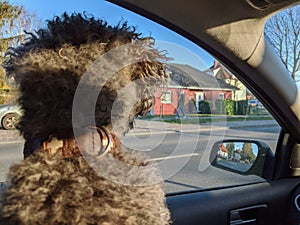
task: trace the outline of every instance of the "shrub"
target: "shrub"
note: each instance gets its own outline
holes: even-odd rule
[[[199,114],[211,114],[211,109],[210,105],[211,105],[209,101],[208,101],[203,100],[199,102],[199,108],[198,106],[199,112]]]
[[[223,99],[216,99],[215,102],[215,113],[218,114],[225,114],[226,110],[226,107]]]
[[[226,114],[229,115],[234,115],[234,101],[229,99],[225,99],[224,102],[225,102]]]
[[[189,102],[188,109],[189,107],[189,113],[196,113],[196,103],[194,99],[191,99]]]
[[[235,105],[235,113],[233,114],[240,115],[245,115],[247,114],[247,110],[248,102],[247,100],[243,100],[239,101],[236,101],[234,105]]]

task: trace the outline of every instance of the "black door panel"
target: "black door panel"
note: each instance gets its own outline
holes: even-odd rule
[[[300,223],[300,186],[298,186],[295,190],[293,194],[291,196],[290,201],[290,205],[288,217],[288,223],[292,225],[299,225]]]
[[[291,195],[300,181],[299,179],[285,179],[276,181],[259,183],[237,187],[226,188],[222,189],[202,191],[191,193],[169,195],[166,199],[172,215],[173,224],[180,225],[225,225],[230,224],[230,212],[235,212],[241,209],[254,208],[258,206],[266,206],[262,211],[258,210],[253,213],[259,215],[259,220],[249,219],[250,224],[262,224],[287,225],[287,217],[289,214],[289,204],[291,201]],[[262,221],[261,213],[266,214]]]
[[[268,208],[269,207],[265,204],[261,205],[258,205],[244,208],[236,209],[238,210],[233,210],[229,212],[229,221],[230,225],[245,225],[245,224],[249,225],[262,224],[266,224],[267,221],[266,220],[267,218],[265,216],[267,212]]]

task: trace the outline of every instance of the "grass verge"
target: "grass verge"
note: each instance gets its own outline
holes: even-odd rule
[[[145,116],[140,119],[151,120],[160,121],[164,122],[182,124],[198,124],[216,122],[224,122],[243,121],[264,120],[273,120],[274,118],[270,115],[259,115],[251,116],[253,115],[239,116],[218,115],[196,115],[192,114],[194,115],[187,115],[187,118],[182,118],[178,119],[173,115],[164,115],[163,117],[155,116]]]

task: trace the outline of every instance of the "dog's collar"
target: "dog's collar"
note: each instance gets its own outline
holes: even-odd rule
[[[63,158],[68,158],[72,157],[81,156],[82,152],[81,153],[76,137],[66,138],[59,138],[55,135],[49,135],[48,139],[42,143],[42,147],[44,151],[48,152],[50,154],[54,154],[57,152],[61,152]],[[99,137],[99,141],[91,140],[87,140],[86,139],[87,143],[91,142],[94,149],[91,152],[94,152],[95,156],[103,156],[108,153],[111,153],[117,148],[118,142],[116,135],[107,131],[104,127],[87,127],[90,129],[96,131]],[[84,152],[89,152],[90,155],[90,151],[83,149]],[[96,142],[96,147],[95,145]]]

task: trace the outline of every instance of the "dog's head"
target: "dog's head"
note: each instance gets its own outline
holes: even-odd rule
[[[80,125],[89,126],[92,120],[98,126],[105,126],[119,134],[124,134],[130,127],[136,115],[147,113],[151,107],[151,101],[155,88],[166,81],[167,74],[161,61],[167,58],[153,47],[154,42],[152,38],[142,38],[133,27],[129,27],[125,22],[114,27],[110,26],[104,21],[80,14],[69,15],[65,14],[50,21],[49,20],[47,29],[42,29],[31,35],[30,39],[23,45],[11,50],[7,53],[4,65],[8,76],[14,76],[20,91],[19,103],[21,106],[24,114],[19,124],[19,128],[26,140],[41,137],[46,137],[52,133],[60,137],[73,136],[72,113],[76,120],[81,120]],[[77,108],[74,110],[73,104],[77,104]]]

